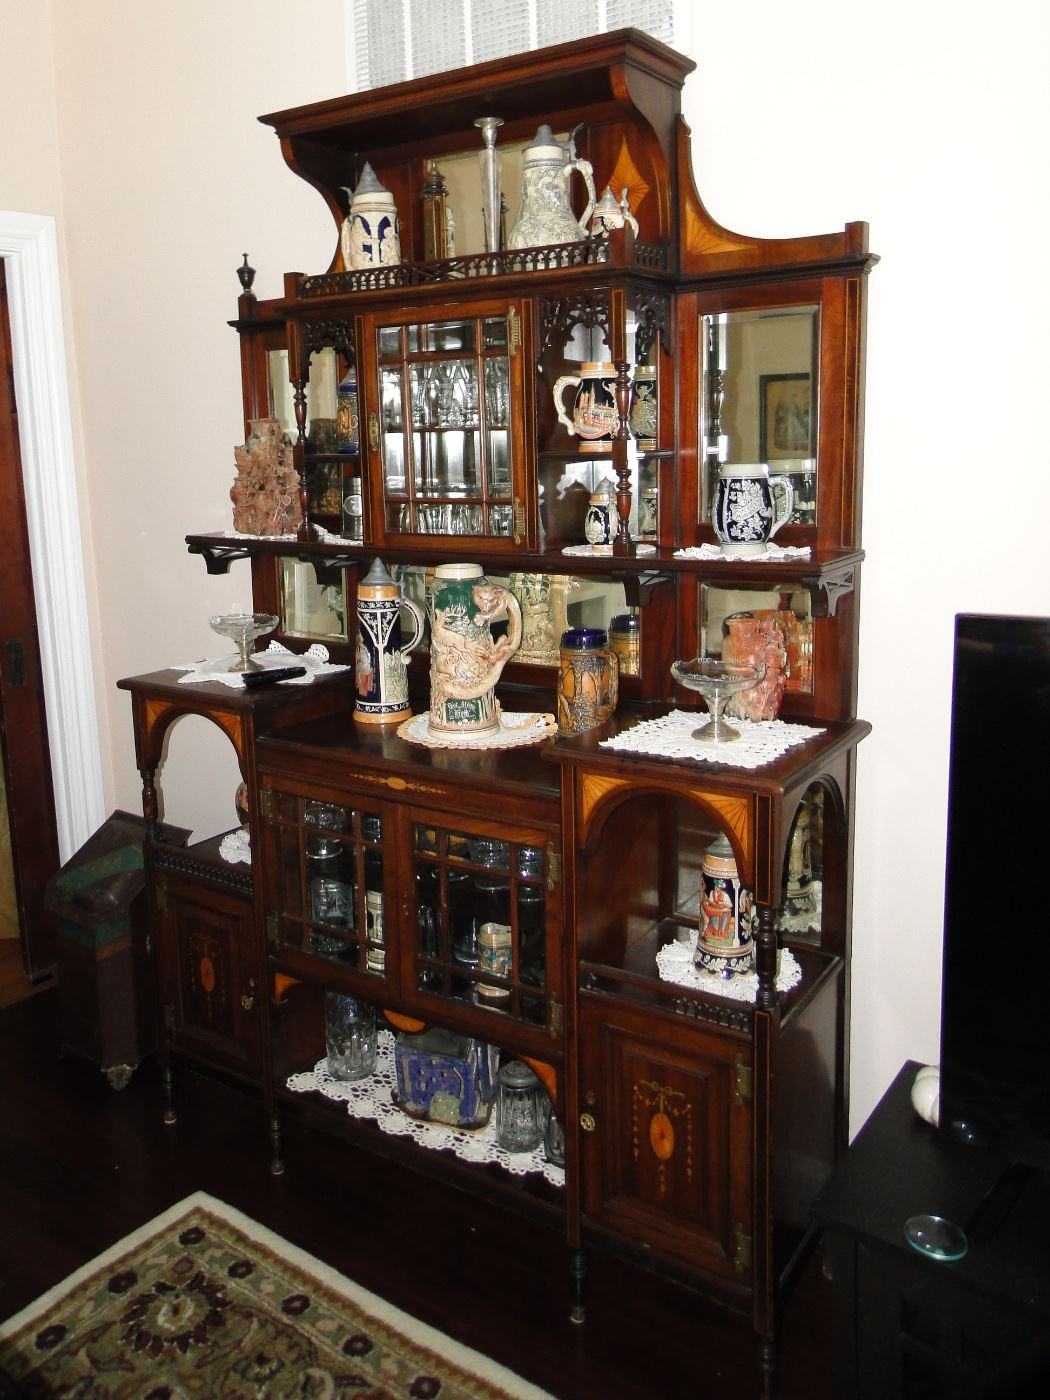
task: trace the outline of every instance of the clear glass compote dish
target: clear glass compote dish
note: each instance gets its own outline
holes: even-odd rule
[[[214,616],[210,620],[210,627],[221,635],[229,638],[237,644],[240,654],[228,667],[228,672],[239,673],[266,669],[250,657],[249,648],[256,639],[272,631],[277,627],[279,620],[278,616],[260,613],[234,613]]]
[[[765,665],[755,665],[712,658],[695,658],[687,661],[675,660],[670,667],[674,680],[685,688],[699,692],[704,698],[711,716],[708,722],[692,732],[691,738],[706,743],[720,743],[738,740],[741,734],[723,719],[723,710],[730,697],[751,688],[764,678]]]

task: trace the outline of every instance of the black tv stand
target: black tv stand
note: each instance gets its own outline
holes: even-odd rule
[[[957,1143],[917,1118],[909,1096],[918,1064],[906,1063],[828,1181],[815,1209],[825,1229],[826,1254],[835,1285],[835,1397],[931,1397],[1012,1400],[1050,1395],[1050,1176],[1038,1168],[1011,1163],[1001,1155]],[[919,1255],[904,1239],[906,1219],[920,1213],[937,1214],[963,1226],[970,1242],[964,1259],[946,1263]]]

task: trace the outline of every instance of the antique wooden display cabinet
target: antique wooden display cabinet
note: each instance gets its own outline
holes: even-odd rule
[[[532,1193],[539,1207],[563,1215],[572,1264],[574,1315],[584,1316],[584,1246],[596,1240],[682,1274],[751,1317],[769,1371],[779,1302],[810,1237],[809,1205],[846,1140],[852,787],[856,746],[868,728],[855,717],[864,300],[870,257],[863,223],[826,236],[766,241],[726,231],[708,215],[694,187],[679,91],[693,63],[637,31],[626,31],[268,116],[290,168],[317,188],[333,219],[332,265],[312,275],[288,274],[280,299],[257,301],[246,270],[238,311],[246,422],[275,416],[294,444],[304,522],[292,535],[189,535],[212,571],[250,558],[255,607],[281,616],[280,639],[294,651],[321,640],[336,660],[352,660],[357,583],[378,555],[421,604],[430,567],[447,560],[483,563],[489,578],[544,580],[566,624],[608,626],[614,615],[636,618],[638,653],[621,677],[618,713],[602,729],[513,751],[430,749],[351,717],[352,679],[318,682],[343,697],[297,718],[274,697],[243,749],[253,829],[252,917],[225,916],[259,994],[261,1017],[244,1028],[243,1054],[260,1072],[280,1170],[282,1118],[295,1110],[285,1077],[323,1051],[322,994],[331,988],[373,1001],[401,1026],[444,1025],[539,1066],[567,1132],[564,1190]],[[607,748],[603,742],[693,699],[672,684],[672,660],[719,652],[738,615],[777,618],[792,664],[780,717],[820,731],[760,768],[731,767],[699,749],[677,759]],[[609,187],[637,220],[556,245],[488,250],[480,220],[479,119],[496,116],[509,211],[521,180],[513,164],[543,123],[591,164],[598,193]],[[655,954],[697,926],[701,860],[722,832],[757,909],[757,991],[745,1001],[663,980]],[[763,462],[795,486],[776,559],[721,558],[709,519],[720,465]],[[456,905],[462,881],[493,875],[515,939],[509,973],[466,979],[456,953]],[[349,270],[339,234],[366,160],[400,213],[400,262]],[[358,905],[352,933],[331,941],[308,898],[307,851],[327,808],[343,814],[335,839]],[[611,363],[616,425],[596,449],[557,417],[555,385],[593,361]],[[557,670],[551,649],[523,647],[499,687],[505,710],[553,711]],[[810,828],[815,899],[800,916],[789,900],[792,843],[802,819]],[[609,552],[582,553],[588,498],[606,481],[615,507]],[[446,180],[456,221],[454,250],[432,257],[434,167]],[[143,708],[136,712],[150,815],[156,749]],[[414,710],[427,708],[428,656],[420,647],[410,666]],[[799,970],[794,986],[777,988],[778,963],[789,954]],[[655,404],[640,430],[631,410],[643,387]],[[368,891],[382,894],[383,924],[369,923]],[[439,1154],[418,1153],[422,1169],[442,1170]],[[161,959],[162,1003],[175,972]],[[146,706],[151,678],[139,678],[137,704]]]

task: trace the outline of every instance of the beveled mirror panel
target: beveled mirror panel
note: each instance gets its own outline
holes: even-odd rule
[[[338,583],[319,584],[312,562],[283,557],[279,561],[281,631],[284,636],[320,641],[346,642],[349,638],[350,621],[344,573]]]
[[[786,693],[812,694],[814,682],[813,627],[811,599],[808,590],[774,585],[769,590],[733,589],[702,583],[699,655],[717,657],[741,654],[741,649],[775,642],[775,658],[760,656],[764,664],[781,666],[786,679],[782,687]]]
[[[703,519],[708,521],[719,469],[724,464],[767,463],[771,474],[787,477],[795,492],[790,523],[812,526],[817,524],[817,391],[819,368],[819,309],[813,305],[708,314],[700,318],[700,428]]]

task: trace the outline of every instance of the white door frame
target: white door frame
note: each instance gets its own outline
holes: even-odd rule
[[[100,826],[105,816],[99,738],[89,632],[62,317],[56,224],[52,216],[0,211],[0,257],[5,258],[21,454],[60,857],[64,863]]]

